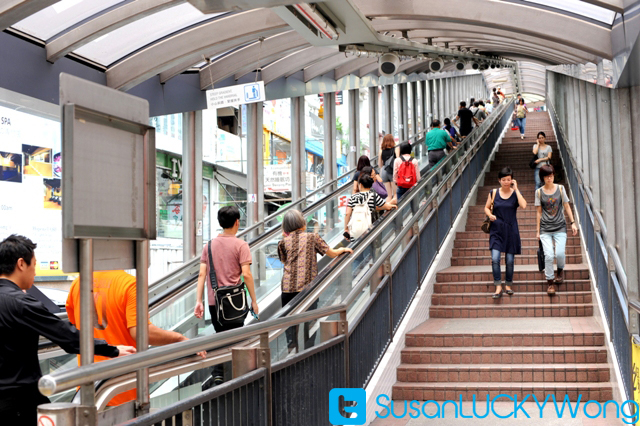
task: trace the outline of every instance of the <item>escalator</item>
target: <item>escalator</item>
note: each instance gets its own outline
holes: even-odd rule
[[[197,319],[193,314],[196,298],[196,286],[200,261],[199,256],[149,286],[149,312],[152,323],[161,328],[178,332],[190,338],[214,333],[208,314],[204,319]],[[268,217],[262,222],[242,231],[238,236],[248,241],[253,259],[252,269],[260,312],[260,321],[279,315],[284,315],[306,297],[307,291],[298,297],[281,312],[280,287],[282,268],[277,253],[277,245],[281,238],[281,218],[288,209],[303,207],[297,202]],[[352,191],[351,177],[355,170],[351,171],[308,195],[305,200],[312,203],[302,210],[307,222],[307,231],[318,233],[331,247],[336,248],[346,243],[342,235],[344,227],[345,205]],[[39,355],[42,374],[48,374],[77,367],[77,357],[66,353],[54,344],[43,340],[40,345]],[[423,175],[427,172],[428,160],[422,142],[424,133],[421,132],[410,139],[415,148]],[[319,260],[318,269],[320,277],[329,272],[333,263],[328,257]],[[69,391],[50,398],[55,402],[71,401],[75,392]],[[318,303],[324,306],[337,296],[330,291],[321,297]],[[356,264],[362,263],[363,259],[355,259]],[[252,317],[246,323],[255,321]],[[258,232],[258,237],[250,238]],[[58,315],[66,319],[66,314]],[[313,333],[315,329],[306,331]]]
[[[285,307],[281,309],[279,284],[281,275],[276,263],[266,259],[275,257],[268,248],[280,239],[279,226],[274,226],[250,242],[253,259],[265,265],[260,277],[260,287],[265,287],[258,295],[262,322],[321,308],[331,312],[336,305],[347,304],[346,315],[334,314],[321,320],[346,320],[350,325],[355,323],[367,313],[363,308],[380,283],[375,281],[389,272],[378,273],[384,259],[389,259],[389,268],[398,263],[405,254],[407,227],[425,224],[432,201],[451,191],[447,186],[450,179],[458,177],[479,149],[479,144],[502,120],[510,103],[500,106],[484,124],[473,132],[461,146],[432,170],[426,170],[426,151],[420,142],[414,151],[421,166],[423,178],[415,189],[409,192],[401,202],[399,210],[385,213],[374,225],[373,229],[349,246],[355,249],[354,255],[340,257],[332,260],[324,259],[319,265],[319,276]],[[230,360],[230,346],[216,346],[214,350],[210,350],[206,361],[193,357],[183,358],[150,368],[150,395],[153,408],[163,407],[200,393],[204,382],[208,379],[211,365]],[[193,319],[192,311],[195,303],[195,289],[196,269],[190,279],[187,275],[172,286],[170,281],[155,283],[150,289],[150,293],[163,285],[163,289],[151,298],[152,321],[159,326],[164,318],[172,318],[165,323],[176,329],[191,332],[201,337],[213,333],[210,323]],[[340,198],[350,194],[352,186],[347,183],[302,211],[308,221],[314,219],[320,224],[315,230],[334,247],[345,242],[342,237],[344,211],[338,208]],[[296,351],[300,351],[320,344],[320,318],[299,325],[295,330]],[[111,397],[130,386],[136,375],[129,375],[107,380],[97,391],[98,408],[102,409]],[[282,361],[292,354],[284,332],[281,328],[274,327],[268,334],[272,362]],[[256,347],[260,339],[256,336],[232,345],[239,346]],[[401,312],[394,312],[393,316],[401,318]],[[189,264],[182,268],[188,270]]]

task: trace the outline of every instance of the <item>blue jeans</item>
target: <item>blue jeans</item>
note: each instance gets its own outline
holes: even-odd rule
[[[539,174],[540,168],[536,168],[534,171],[535,188],[536,190],[543,186],[544,184],[540,178]]]
[[[520,133],[523,134],[525,133],[526,120],[526,116],[525,118],[516,118],[516,123],[520,130]]]
[[[397,187],[397,201],[399,202],[402,196],[412,188],[405,188]]]
[[[494,281],[501,281],[501,271],[500,267],[501,253],[499,250],[493,249],[491,250],[492,264],[492,269],[493,273]],[[506,279],[507,285],[511,285],[513,279],[515,259],[515,254],[505,253],[506,265]]]
[[[545,278],[548,280],[554,279],[554,272],[553,265],[554,257],[557,258],[557,265],[558,269],[564,269],[565,265],[565,250],[567,238],[567,232],[555,232],[557,233],[541,234],[540,236],[545,256]],[[554,254],[554,241],[555,243],[555,257]]]

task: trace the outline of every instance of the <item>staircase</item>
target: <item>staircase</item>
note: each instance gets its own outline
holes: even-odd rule
[[[471,400],[474,394],[483,402],[488,393],[492,398],[502,393],[524,395],[533,394],[541,401],[550,393],[562,400],[567,394],[573,402],[582,394],[582,401],[592,400],[605,401],[613,399],[603,326],[594,315],[595,300],[589,278],[589,270],[583,260],[579,237],[568,236],[566,253],[565,282],[559,286],[555,297],[546,295],[547,284],[543,274],[537,270],[534,192],[533,171],[528,166],[537,131],[544,131],[556,157],[552,164],[559,164],[557,145],[548,113],[530,113],[527,120],[527,138],[521,142],[518,131],[508,131],[485,179],[485,186],[479,188],[475,206],[470,207],[465,231],[456,233],[451,267],[438,271],[430,308],[430,319],[405,335],[405,344],[392,393],[393,400],[459,400]],[[527,202],[527,209],[518,211],[518,221],[522,243],[522,254],[516,256],[513,295],[492,300],[494,290],[488,236],[479,229],[485,216],[483,208],[490,190],[498,187],[498,171],[505,166],[511,167],[520,190]],[[504,257],[502,264],[504,282]]]

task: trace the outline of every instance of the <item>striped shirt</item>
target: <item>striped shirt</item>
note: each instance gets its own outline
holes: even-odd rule
[[[368,204],[372,214],[376,209],[376,207],[381,207],[385,205],[385,199],[381,198],[372,188],[370,191],[365,193],[361,192],[352,195],[349,200],[348,207],[353,209],[356,206],[365,203],[367,199],[367,195],[369,198]]]

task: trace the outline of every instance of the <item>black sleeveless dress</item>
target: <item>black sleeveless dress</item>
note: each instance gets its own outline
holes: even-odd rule
[[[501,197],[498,189],[498,192],[495,197],[493,212],[497,219],[491,223],[490,230],[490,250],[497,249],[502,253],[521,254],[521,242],[516,214],[519,206],[518,200],[515,190],[512,195],[506,200]]]

